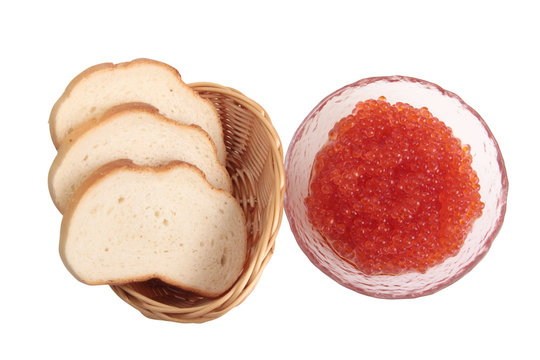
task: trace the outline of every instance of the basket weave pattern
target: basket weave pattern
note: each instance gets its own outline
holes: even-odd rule
[[[158,280],[110,286],[117,295],[149,318],[180,322],[199,323],[211,320],[219,317],[241,303],[251,292],[257,283],[274,250],[275,240],[282,218],[285,181],[283,162],[283,149],[278,135],[271,123],[270,119],[262,107],[236,90],[211,83],[195,83],[189,85],[203,97],[212,102],[216,108],[222,122],[227,152],[227,169],[233,182],[233,195],[240,203],[246,217],[248,236],[248,257],[240,278],[228,291],[218,298],[207,298],[168,285]]]

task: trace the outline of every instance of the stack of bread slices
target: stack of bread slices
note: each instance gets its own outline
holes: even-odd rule
[[[65,265],[76,278],[87,284],[120,284],[157,278],[168,284],[209,297],[219,296],[233,285],[243,269],[247,250],[247,234],[244,213],[231,193],[231,181],[225,167],[226,151],[220,119],[212,103],[201,97],[182,81],[176,69],[158,61],[139,59],[127,63],[95,65],[73,79],[54,106],[49,121],[52,140],[58,151],[49,172],[49,188],[52,199],[63,216],[60,235],[60,254]]]

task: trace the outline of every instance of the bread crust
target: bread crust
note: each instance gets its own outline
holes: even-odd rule
[[[61,141],[58,138],[55,131],[57,114],[59,109],[63,103],[69,96],[74,88],[83,80],[96,72],[107,71],[111,71],[117,69],[122,69],[137,66],[141,64],[148,64],[160,66],[173,74],[178,80],[182,84],[194,95],[210,105],[211,111],[215,113],[218,122],[220,138],[224,139],[223,127],[218,113],[213,104],[207,99],[203,98],[187,84],[183,81],[181,76],[177,69],[165,63],[146,58],[139,58],[129,62],[115,63],[104,63],[95,65],[88,68],[72,79],[61,96],[54,105],[51,111],[49,119],[49,129],[52,141],[57,150],[61,145]]]
[[[242,228],[245,233],[247,240],[247,226],[244,214],[242,208],[238,202],[231,194],[224,190],[216,188],[206,180],[204,173],[196,167],[188,163],[181,161],[173,161],[165,165],[153,167],[151,166],[141,166],[134,164],[131,160],[121,159],[106,164],[101,167],[92,174],[76,191],[67,209],[64,214],[61,225],[59,250],[61,259],[66,267],[75,278],[84,283],[91,285],[107,284],[112,285],[118,285],[149,280],[153,278],[156,278],[170,285],[210,298],[217,297],[227,291],[217,293],[202,291],[189,286],[161,274],[154,273],[146,276],[126,278],[115,281],[108,281],[104,283],[96,283],[88,282],[80,278],[74,270],[69,265],[69,263],[65,257],[65,246],[70,220],[79,203],[87,191],[104,180],[107,176],[119,171],[126,169],[138,172],[152,172],[156,173],[165,172],[177,167],[183,167],[188,168],[196,172],[206,183],[213,191],[223,192],[240,210],[242,214]],[[246,250],[246,257],[243,262],[241,273],[245,267],[248,253]]]
[[[160,114],[158,109],[151,105],[139,102],[134,102],[117,105],[109,109],[101,116],[97,118],[91,119],[80,125],[72,132],[68,135],[59,148],[56,156],[50,168],[48,176],[48,185],[50,196],[58,210],[62,213],[62,210],[57,201],[57,195],[54,190],[53,184],[54,176],[57,170],[61,165],[66,155],[82,136],[98,127],[103,125],[126,113],[135,112],[145,112],[153,115],[165,122],[180,129],[192,129],[198,132],[209,140],[215,156],[218,161],[220,167],[227,176],[228,189],[232,189],[232,182],[225,167],[220,162],[215,144],[207,132],[199,126],[195,124],[186,125],[172,120]]]

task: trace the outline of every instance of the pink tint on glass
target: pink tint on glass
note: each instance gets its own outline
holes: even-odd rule
[[[297,130],[288,149],[285,161],[287,182],[286,186],[285,209],[292,231],[300,247],[315,266],[340,284],[360,293],[381,298],[412,298],[431,294],[455,282],[469,271],[483,258],[502,225],[506,208],[508,182],[504,162],[497,143],[487,125],[480,115],[455,94],[447,91],[432,83],[414,78],[399,76],[389,76],[364,79],[338,90],[321,101],[309,114]],[[403,102],[418,108],[427,107],[432,114],[451,128],[455,136],[471,146],[472,166],[479,178],[481,199],[485,205],[482,215],[475,223],[459,253],[424,273],[411,272],[400,275],[385,275],[367,276],[336,254],[317,231],[313,229],[308,219],[304,200],[308,193],[310,173],[315,156],[328,139],[328,133],[336,122],[351,113],[357,103],[369,99],[376,99],[383,95],[389,103]]]

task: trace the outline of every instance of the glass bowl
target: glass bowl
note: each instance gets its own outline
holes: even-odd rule
[[[285,160],[286,180],[285,210],[293,233],[300,247],[315,266],[340,284],[360,293],[379,298],[412,298],[431,294],[455,282],[467,273],[484,257],[502,225],[506,208],[508,182],[504,162],[496,140],[481,116],[454,93],[445,90],[435,84],[415,78],[400,76],[389,76],[364,79],[339,89],[320,102],[309,114],[297,130],[288,149]],[[398,275],[366,275],[335,253],[309,222],[304,201],[307,195],[312,165],[316,154],[328,140],[328,133],[339,120],[351,113],[356,103],[369,99],[377,99],[383,95],[389,103],[403,102],[418,108],[426,106],[432,114],[451,128],[455,136],[471,147],[472,165],[479,178],[481,199],[485,205],[482,215],[474,224],[458,254],[429,269],[425,273],[411,272]]]

